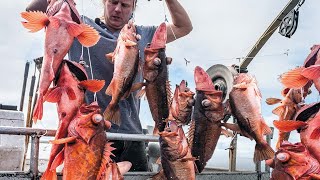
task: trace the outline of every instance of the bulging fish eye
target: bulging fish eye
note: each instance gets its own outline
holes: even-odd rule
[[[205,99],[201,102],[202,106],[207,107],[211,106],[212,105],[210,101],[207,99]]]
[[[98,114],[94,114],[92,117],[92,122],[96,124],[99,124],[103,119],[102,115]]]
[[[276,155],[276,157],[279,161],[283,162],[287,162],[290,158],[290,155],[287,153],[280,153]]]
[[[153,64],[156,66],[159,66],[161,63],[161,59],[157,57],[153,60]]]

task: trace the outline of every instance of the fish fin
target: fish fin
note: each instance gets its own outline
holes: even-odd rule
[[[145,86],[145,83],[141,82],[140,83],[136,83],[132,85],[131,89],[125,93],[121,99],[125,99],[129,97],[130,93],[131,93],[140,89],[144,86]]]
[[[280,76],[280,81],[285,87],[290,88],[300,88],[304,86],[308,83],[309,79],[303,76],[301,73],[305,68],[303,67],[299,67],[285,73]]]
[[[274,157],[274,153],[275,153],[273,149],[271,148],[269,144],[265,143],[263,144],[256,144],[255,149],[254,156],[254,160],[253,158],[254,163],[258,163],[256,162],[260,161],[273,158]]]
[[[125,40],[125,43],[124,43],[126,47],[131,47],[137,45],[137,43],[130,40]]]
[[[48,102],[55,103],[59,102],[61,98],[62,94],[63,88],[59,87],[56,87],[54,88],[50,91],[47,92],[45,96],[44,100]]]
[[[154,137],[155,136],[159,135],[159,130],[157,126],[155,126],[153,132]]]
[[[262,131],[263,135],[267,135],[272,133],[272,131],[270,127],[263,121],[261,121],[261,133]]]
[[[247,89],[249,85],[244,82],[239,83],[232,86],[235,88],[242,89]]]
[[[136,96],[140,99],[145,95],[146,91],[146,89],[144,88],[142,89],[138,92]]]
[[[113,58],[115,54],[116,53],[113,52],[109,53],[105,55],[107,59],[107,61],[108,59],[110,63],[114,64],[114,59]]]
[[[105,120],[107,120],[117,125],[120,125],[121,122],[120,115],[119,105],[117,104],[114,105],[110,104],[109,104],[105,111],[103,115],[104,115]]]
[[[111,155],[112,156],[113,156],[115,155],[111,152],[116,149],[110,145],[114,144],[109,142],[104,145],[104,147],[103,156],[101,162],[100,168],[98,173],[97,175],[97,179],[102,179],[105,175],[106,170],[108,165],[110,164],[108,163],[112,163]]]
[[[56,171],[56,168],[62,164],[64,160],[64,147],[56,156],[53,161],[50,168],[51,171]]]
[[[320,127],[316,127],[318,128],[314,129],[310,136],[311,139],[319,139],[320,137]]]
[[[309,79],[313,79],[312,80],[320,78],[320,64],[318,65],[313,65],[309,67],[304,69],[301,74],[305,77]]]
[[[42,175],[40,180],[57,180],[57,177],[56,170],[51,170],[47,169]]]
[[[43,96],[44,95],[40,94],[37,101],[35,106],[34,109],[33,118],[32,118],[35,124],[36,124],[37,120],[41,120],[43,116]]]
[[[320,180],[320,174],[316,174],[313,173],[311,174],[308,175],[311,177],[311,180]]]
[[[112,96],[112,94],[116,91],[114,89],[116,84],[115,83],[114,79],[112,79],[106,90],[105,94],[111,96]]]
[[[77,137],[72,136],[72,137],[63,138],[59,139],[52,140],[48,141],[52,144],[62,144],[75,142],[76,138]]]
[[[225,135],[227,138],[230,137],[234,136],[233,135],[233,133],[225,129],[221,128],[221,134]]]
[[[82,87],[92,92],[97,92],[101,90],[104,86],[105,84],[105,80],[86,80],[82,81],[78,84]]]
[[[266,102],[268,105],[273,105],[281,102],[281,99],[275,98],[268,98],[267,97]]]
[[[119,169],[121,175],[123,175],[129,171],[132,166],[132,163],[128,161],[124,161],[116,163]]]
[[[274,119],[273,123],[276,128],[283,132],[289,132],[297,129],[307,125],[307,123],[300,121],[284,120],[279,121],[275,120]]]
[[[99,41],[100,37],[99,33],[92,27],[88,25],[84,24],[81,24],[83,30],[82,33],[77,36],[77,38],[82,45],[86,47],[90,47],[94,45]]]
[[[190,148],[191,150],[193,146],[194,135],[195,131],[195,120],[191,120],[190,126],[187,133],[188,144]]]
[[[241,129],[240,128],[237,124],[226,123],[222,123],[221,126],[224,126],[226,128],[236,132],[241,133]]]
[[[158,49],[165,48],[165,47],[167,40],[167,30],[166,23],[161,23],[156,30],[152,39],[150,46],[150,48],[154,49]]]
[[[172,102],[172,95],[173,95],[171,87],[170,82],[169,80],[166,80],[166,88],[167,102],[168,106],[171,106]]]
[[[49,20],[46,14],[42,12],[38,11],[33,11],[29,12],[22,12],[20,16],[29,22],[22,22],[22,25],[27,29],[31,31],[29,32],[36,32],[40,30],[49,24]]]
[[[285,110],[285,106],[283,105],[281,105],[272,110],[272,113],[276,115],[281,116]]]
[[[69,100],[75,100],[76,99],[76,95],[73,89],[74,88],[72,88],[68,86],[64,88],[66,89],[65,90],[68,96]]]
[[[68,32],[71,36],[76,37],[80,35],[83,31],[83,29],[81,25],[76,23],[72,21],[70,21],[69,23],[68,21],[67,30]]]
[[[265,161],[266,165],[267,165],[272,168],[275,168],[275,162],[273,158],[272,158],[270,159],[269,159]]]

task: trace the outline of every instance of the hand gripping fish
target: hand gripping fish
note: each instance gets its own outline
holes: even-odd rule
[[[168,121],[168,125],[164,131],[160,132],[160,139],[159,137],[161,152],[161,162],[163,169],[159,173],[152,177],[153,180],[162,180],[166,179],[171,180],[195,180],[195,167],[194,162],[195,158],[192,157],[190,148],[189,148],[187,140],[183,131],[182,127],[177,125],[176,121]]]
[[[309,105],[305,105],[296,115],[294,118],[296,121],[289,120],[285,121],[274,121],[274,123],[275,127],[282,131],[287,132],[289,132],[293,130],[298,129],[300,136],[301,143],[303,143],[307,148],[312,155],[320,162],[320,113],[319,108],[320,110],[320,103],[318,102],[319,103],[314,103]]]
[[[44,98],[46,101],[51,102],[57,103],[57,109],[59,120],[59,125],[55,136],[55,140],[63,138],[66,138],[68,133],[68,127],[71,121],[77,113],[79,108],[84,102],[84,96],[85,90],[96,92],[100,90],[104,85],[104,80],[87,80],[88,78],[85,70],[83,66],[73,61],[63,60],[57,74],[54,82],[55,86],[47,91],[48,92]],[[56,176],[56,167],[62,164],[64,156],[57,156],[62,150],[64,146],[63,144],[56,145],[54,144],[51,149],[50,155],[47,168],[45,172],[42,176],[42,179],[51,179]]]
[[[263,118],[261,112],[261,99],[262,97],[257,85],[256,79],[252,75],[245,73],[240,73],[235,76],[233,89],[230,93],[230,105],[233,117],[236,117],[239,128],[241,134],[251,139],[252,140],[253,138],[256,142],[253,161],[256,162],[275,157],[274,156],[274,151],[266,141],[263,136],[272,133],[271,129],[266,123]]]
[[[288,120],[293,118],[298,110],[300,109],[300,103],[302,103],[303,99],[301,94],[301,90],[299,89],[285,88],[282,92],[282,93],[284,97],[282,100],[277,98],[267,98],[266,102],[270,105],[271,105],[279,103],[281,104],[273,110],[272,113],[279,116],[279,121]],[[277,150],[280,146],[281,142],[285,141],[283,140],[288,140],[290,135],[290,132],[285,132],[279,131],[279,137],[277,141],[276,148]]]
[[[43,98],[46,94],[48,90],[51,83],[54,79],[58,69],[63,59],[69,50],[73,42],[75,37],[77,38],[82,45],[87,47],[95,45],[98,41],[100,37],[97,31],[91,27],[87,25],[83,24],[78,24],[72,20],[70,8],[67,2],[63,1],[61,7],[57,13],[52,16],[48,16],[42,12],[22,12],[20,16],[28,21],[26,22],[22,22],[23,26],[28,29],[32,32],[36,32],[40,30],[45,27],[46,32],[45,39],[45,51],[44,58],[42,66],[41,71],[38,95],[38,99],[35,106],[33,117],[34,122],[42,119],[43,113],[43,104],[44,100]]]
[[[140,84],[133,85],[138,69],[139,65],[139,51],[137,42],[140,38],[140,36],[136,34],[136,30],[135,26],[131,20],[121,30],[117,41],[117,45],[115,49],[112,53],[106,55],[107,59],[109,59],[114,65],[114,70],[113,77],[109,85],[106,90],[106,94],[112,97],[111,101],[104,112],[105,119],[110,121],[119,125],[120,123],[120,115],[119,104],[118,104],[120,100],[129,97],[130,93],[142,87],[142,85]]]
[[[192,120],[188,134],[189,143],[192,152],[192,156],[196,158],[195,162],[197,167],[198,172],[202,172],[207,163],[207,161],[211,158],[213,154],[222,131],[221,124],[221,120],[223,120],[226,115],[230,113],[226,107],[222,102],[222,91],[218,91],[215,89],[211,79],[209,76],[201,67],[197,66],[194,72],[194,76],[196,87],[196,98],[194,107],[194,111],[192,116]]]
[[[281,145],[279,149],[275,154],[275,157],[271,160],[267,160],[267,164],[273,168],[271,179],[272,180],[315,180],[319,179],[320,175],[320,166],[318,161],[310,154],[305,146],[301,143],[297,143],[293,144],[285,140]]]
[[[72,179],[95,180],[123,179],[122,174],[131,168],[131,163],[126,161],[118,163],[114,163],[111,159],[113,148],[111,143],[108,142],[105,130],[109,129],[111,127],[111,123],[103,119],[102,115],[100,115],[100,109],[97,103],[95,101],[89,105],[84,104],[80,107],[78,112],[74,119],[71,122],[68,128],[68,137],[66,138],[52,141],[53,144],[64,144],[64,150],[61,152],[64,156],[64,160],[63,179],[68,180]]]
[[[170,113],[172,117],[178,124],[185,125],[189,124],[191,120],[191,116],[193,108],[195,102],[194,97],[194,92],[191,91],[187,86],[186,80],[182,80],[180,84],[181,85],[176,85],[176,87],[173,98],[172,99],[172,103],[170,107]]]
[[[167,65],[172,63],[172,59],[165,56],[165,46],[167,39],[167,33],[166,24],[162,23],[157,29],[150,44],[145,48],[144,52],[145,58],[145,62],[143,68],[143,76],[145,80],[145,88],[139,92],[138,96],[142,97],[145,92],[147,98],[152,116],[155,123],[153,134],[157,135],[159,131],[163,131],[166,123],[164,121],[168,118],[169,114],[169,108],[171,104],[171,94],[172,94],[168,78],[168,69]]]

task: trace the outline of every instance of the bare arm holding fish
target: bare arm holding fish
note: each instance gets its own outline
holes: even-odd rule
[[[179,0],[166,0],[166,3],[170,13],[172,20],[173,23],[171,24],[167,24],[168,31],[167,32],[167,43],[171,42],[184,36],[188,34],[192,31],[193,27],[190,19],[186,11],[183,7],[178,1]]]

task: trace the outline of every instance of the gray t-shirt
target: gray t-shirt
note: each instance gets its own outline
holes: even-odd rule
[[[105,80],[105,85],[103,89],[97,93],[97,97],[98,103],[103,113],[104,111],[111,100],[111,96],[106,95],[105,91],[109,84],[113,76],[114,66],[106,59],[105,55],[109,53],[114,51],[117,43],[117,39],[120,31],[112,33],[108,30],[104,24],[100,25],[96,24],[93,20],[83,16],[83,22],[95,28],[99,32],[101,37],[98,43],[94,46],[89,48],[90,59],[91,61],[91,66],[90,64],[88,53],[88,48],[83,48],[76,38],[69,52],[69,59],[78,62],[83,50],[83,59],[86,63],[88,65],[92,67],[93,79],[98,79]],[[121,117],[121,126],[113,125],[110,132],[126,133],[133,134],[142,134],[142,129],[139,117],[140,100],[135,96],[137,92],[133,92],[127,99],[122,100],[119,102]],[[137,34],[141,34],[141,39],[138,43],[139,51],[140,61],[144,61],[144,49],[147,44],[151,42],[153,35],[156,29],[156,26],[136,26]],[[94,98],[93,93],[86,91],[86,102],[91,103]],[[142,72],[143,71],[139,71],[136,77],[135,82],[143,82]],[[90,67],[86,69],[90,80],[92,78],[91,71]]]

